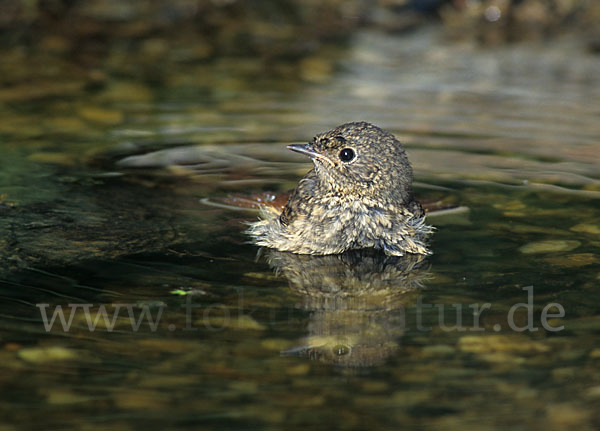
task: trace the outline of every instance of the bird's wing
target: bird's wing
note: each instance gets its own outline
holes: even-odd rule
[[[301,179],[296,189],[291,194],[280,216],[280,222],[286,226],[292,223],[296,217],[298,217],[306,206],[301,204],[306,203],[311,199],[314,194],[314,190],[317,184],[318,178],[317,173],[313,169],[307,173],[303,179]]]

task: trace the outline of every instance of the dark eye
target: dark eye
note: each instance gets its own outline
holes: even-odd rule
[[[339,156],[340,160],[344,162],[348,162],[352,161],[355,157],[355,151],[350,148],[345,148],[340,151]]]

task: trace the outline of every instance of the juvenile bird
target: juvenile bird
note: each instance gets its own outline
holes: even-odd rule
[[[314,166],[299,183],[280,214],[272,208],[262,207],[261,220],[251,224],[248,232],[256,245],[299,254],[325,255],[342,253],[347,250],[369,248],[381,249],[388,255],[402,256],[406,253],[429,254],[426,238],[434,229],[425,224],[425,214],[421,205],[413,197],[412,186],[413,172],[403,147],[393,135],[365,121],[342,124],[331,131],[317,135],[310,143],[289,145],[288,149],[306,155],[312,159]]]

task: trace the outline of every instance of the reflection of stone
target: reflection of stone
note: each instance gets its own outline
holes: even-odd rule
[[[428,273],[422,269],[423,257],[414,255],[399,257],[390,257],[374,250],[357,250],[340,255],[320,256],[299,255],[269,250],[267,257],[269,264],[289,280],[290,287],[303,295],[301,307],[312,312],[308,328],[309,335],[303,339],[301,345],[287,350],[282,354],[306,356],[312,359],[345,367],[367,367],[381,364],[399,348],[398,339],[402,336],[405,324],[404,307],[414,302],[414,297]]]

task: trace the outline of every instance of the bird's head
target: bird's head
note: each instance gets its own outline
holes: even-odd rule
[[[364,122],[354,122],[341,125],[328,132],[320,134],[307,144],[298,144],[288,145],[289,149],[309,156],[314,163],[316,172],[323,184],[344,193],[395,201],[400,200],[403,204],[412,201],[412,169],[404,149],[398,140],[391,134],[371,124]]]

